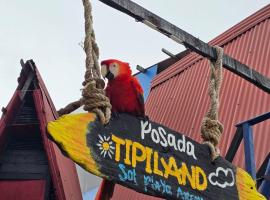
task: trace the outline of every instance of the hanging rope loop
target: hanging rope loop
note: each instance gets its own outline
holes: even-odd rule
[[[86,70],[84,78],[86,78],[82,84],[84,87],[82,93],[82,97],[81,101],[84,106],[84,111],[92,112],[96,113],[100,120],[103,125],[109,122],[111,114],[111,105],[109,99],[105,95],[104,90],[105,83],[103,79],[101,78],[100,69],[98,61],[99,55],[99,49],[96,42],[95,38],[95,34],[93,29],[92,8],[91,4],[89,0],[82,0],[84,7],[85,28],[85,32],[84,49],[86,56],[85,64],[86,66]]]
[[[80,100],[70,103],[66,107],[59,110],[58,113],[60,116],[72,112],[77,109],[82,105],[85,111],[92,112],[96,113],[97,116],[100,120],[103,125],[109,122],[111,115],[111,105],[109,99],[105,95],[104,89],[105,85],[104,81],[101,77],[100,69],[98,60],[99,58],[99,49],[95,39],[95,34],[93,28],[92,8],[91,4],[89,0],[82,0],[84,8],[85,28],[85,32],[84,49],[86,56],[85,63],[86,67],[86,71],[84,76],[84,80],[82,84],[84,87],[82,91],[82,97]]]
[[[216,147],[218,144],[220,140],[221,136],[223,132],[223,125],[218,120],[219,97],[219,93],[221,85],[222,79],[222,66],[223,50],[221,47],[215,46],[214,48],[216,49],[217,55],[217,60],[215,61],[210,61],[210,77],[209,88],[208,93],[210,97],[210,108],[205,117],[202,121],[201,128],[201,136],[204,142],[202,142],[210,147],[212,160],[214,160],[219,154]]]
[[[93,79],[91,80],[89,79],[82,92],[82,97],[81,101],[84,106],[83,109],[87,111],[96,113],[99,118],[103,124],[105,124],[109,121],[111,113],[111,105],[109,99],[105,95],[105,93],[103,89],[99,89],[98,85],[99,79],[97,80]]]

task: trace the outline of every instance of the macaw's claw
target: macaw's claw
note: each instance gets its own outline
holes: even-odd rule
[[[139,119],[146,121],[150,121],[149,117],[146,115],[142,116],[144,117],[139,117]]]
[[[112,116],[111,114],[112,118],[114,118],[119,119],[120,117],[119,113],[117,112],[112,112]]]

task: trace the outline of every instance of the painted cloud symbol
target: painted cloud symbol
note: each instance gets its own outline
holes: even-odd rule
[[[209,181],[212,185],[216,185],[222,188],[224,188],[228,186],[233,186],[235,182],[234,178],[234,174],[232,170],[232,169],[229,168],[225,169],[221,167],[218,167],[216,170],[216,172],[210,173],[208,177]],[[217,178],[218,178],[220,174],[219,175],[220,171],[222,171],[225,175],[227,178],[230,173],[232,178],[229,178],[233,180],[230,182],[226,182],[226,179],[224,183],[219,183]],[[213,181],[212,178],[215,177],[216,179],[216,181]]]

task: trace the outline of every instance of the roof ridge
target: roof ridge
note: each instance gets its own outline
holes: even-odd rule
[[[212,45],[216,45],[218,44],[222,46],[223,45],[233,40],[251,29],[255,26],[262,22],[270,17],[270,4],[267,5],[246,18],[236,24],[227,30],[208,42],[208,43]]]
[[[49,94],[48,90],[43,80],[37,67],[36,66],[35,62],[33,60],[29,60],[33,66],[35,70],[35,74],[37,79],[39,88],[41,92],[42,92],[46,99],[51,109],[53,115],[56,120],[59,117],[55,106],[52,100],[50,95]]]
[[[244,19],[210,41],[208,44],[212,45],[216,45],[223,46],[234,40],[254,27],[264,21],[270,18],[270,4],[268,4],[268,5],[262,8],[251,15]],[[193,52],[191,52],[182,58],[182,59],[175,63],[170,67],[165,70],[154,78],[152,82],[151,88],[155,87],[163,82],[180,73],[200,60],[204,58],[203,57]],[[182,64],[186,63],[188,64],[183,67],[177,67],[180,65],[184,65]],[[169,77],[168,74],[172,74]]]

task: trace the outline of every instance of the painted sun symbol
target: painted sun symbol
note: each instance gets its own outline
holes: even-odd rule
[[[113,149],[114,151],[115,147],[113,145],[112,147],[113,143],[111,140],[110,136],[108,137],[104,136],[102,137],[99,133],[98,138],[99,136],[99,142],[98,140],[97,147],[98,145],[100,152],[101,150],[100,155],[103,156],[105,158],[107,154],[112,160],[112,156],[114,153]]]

